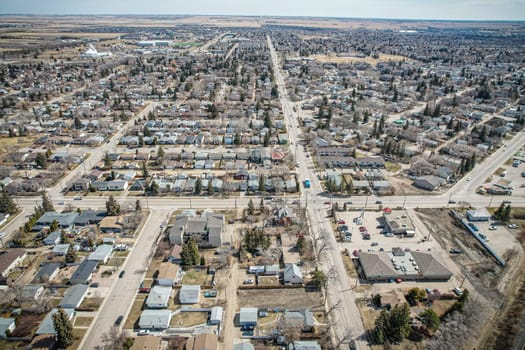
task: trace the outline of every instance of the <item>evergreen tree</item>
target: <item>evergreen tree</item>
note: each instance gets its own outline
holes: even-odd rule
[[[150,177],[149,176],[149,170],[148,170],[146,161],[143,161],[142,164],[142,173],[144,178]]]
[[[422,322],[427,328],[428,329],[433,332],[437,330],[439,328],[440,324],[440,320],[438,316],[435,311],[430,308],[428,308],[420,314],[419,313],[419,317]]]
[[[194,191],[196,195],[202,194],[201,193],[202,189],[202,185],[201,178],[199,177],[196,179]]]
[[[114,195],[110,195],[107,201],[106,200],[106,205],[107,215],[110,216],[116,216],[120,214],[120,206],[113,196]]]
[[[42,195],[42,208],[45,212],[50,211],[55,211],[54,207],[51,200],[50,199],[45,192]]]
[[[7,191],[4,189],[1,197],[0,198],[0,212],[5,213],[13,214],[17,212],[18,208],[17,206]]]
[[[252,199],[250,199],[248,205],[248,214],[250,215],[254,215],[254,204]]]
[[[52,315],[52,319],[54,328],[56,332],[56,336],[57,346],[60,348],[65,349],[72,345],[74,341],[73,330],[73,326],[67,315],[63,309],[58,309],[58,311]]]
[[[47,168],[47,165],[48,161],[45,153],[41,152],[40,152],[38,153],[37,154],[35,160],[36,165],[39,167],[43,168]]]
[[[59,222],[57,220],[53,220],[51,224],[50,223],[49,231],[52,232],[53,232],[59,229]]]

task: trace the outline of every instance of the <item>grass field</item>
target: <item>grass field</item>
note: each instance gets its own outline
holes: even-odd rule
[[[87,331],[87,329],[82,329],[74,328],[73,331],[74,338],[74,342],[71,346],[66,349],[70,350],[73,350],[78,349],[83,338]]]
[[[145,302],[145,295],[138,295],[136,299],[134,301],[123,328],[126,329],[133,329],[137,327],[138,329],[138,321],[139,321],[143,306]]]

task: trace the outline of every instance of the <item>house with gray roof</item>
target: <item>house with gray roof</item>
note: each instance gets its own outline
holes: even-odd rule
[[[60,265],[60,263],[46,263],[40,268],[35,277],[33,280],[33,283],[47,283],[48,281],[53,279],[58,273]]]
[[[69,244],[58,244],[53,247],[52,252],[55,256],[64,256],[68,253],[70,246]]]
[[[52,232],[47,236],[47,237],[43,239],[43,243],[46,245],[55,245],[60,243],[61,239],[61,231],[57,231],[59,230]]]
[[[7,332],[12,333],[16,328],[15,318],[0,318],[0,338],[7,338]]]
[[[437,176],[431,175],[425,175],[427,176],[423,176],[417,177],[413,184],[415,187],[429,191],[433,191],[437,189],[446,182],[443,178]]]
[[[306,309],[305,310],[293,311],[287,310],[282,314],[284,324],[288,327],[297,327],[301,329],[305,332],[312,332],[314,325],[314,319],[313,314],[310,310]]]
[[[39,300],[42,295],[44,292],[44,287],[41,285],[27,285],[23,287],[22,286],[21,295],[21,299],[25,301],[34,301]]]
[[[66,309],[75,309],[80,306],[86,295],[88,290],[88,285],[82,284],[78,284],[70,287],[66,292],[62,300],[59,304],[59,307]]]
[[[200,248],[208,248],[221,246],[223,241],[224,216],[220,214],[215,214],[205,217],[195,217],[185,216],[178,218],[169,231],[169,238],[170,244],[177,244],[181,245],[187,243],[192,238],[195,240]]]
[[[60,309],[56,308],[50,311],[45,317],[40,324],[36,332],[35,331],[35,335],[48,334],[56,334],[56,332],[53,324],[52,317],[58,310]],[[76,312],[72,309],[62,309],[66,314],[70,320],[72,320]]]
[[[113,250],[113,245],[103,244],[98,246],[94,252],[89,255],[87,259],[90,260],[100,262],[104,264],[108,261],[110,257]]]
[[[288,345],[288,350],[320,350],[322,349],[318,342],[316,341],[297,340],[289,344]]]
[[[57,221],[60,228],[63,229],[69,229],[74,227],[74,223],[75,219],[78,215],[78,212],[60,213],[55,212],[51,211],[49,212],[45,212],[36,222],[31,231],[39,231],[46,227],[48,227],[54,222],[52,221]]]
[[[179,302],[182,304],[195,304],[199,302],[200,290],[200,285],[182,285],[180,290],[179,293]]]
[[[155,286],[151,289],[146,301],[146,306],[149,308],[167,308],[168,306],[169,300],[172,290],[171,286]]]
[[[255,326],[257,325],[258,315],[258,308],[252,307],[243,307],[240,309],[239,316],[239,322],[240,326]]]
[[[169,328],[171,320],[172,314],[172,310],[143,310],[140,317],[139,322],[139,329],[164,329]]]
[[[302,284],[303,282],[303,275],[299,267],[295,264],[287,264],[284,270],[284,283],[287,284]]]
[[[81,262],[76,271],[75,271],[70,279],[70,284],[88,284],[90,281],[93,273],[98,266],[98,262],[93,260],[88,260],[86,259]]]
[[[97,224],[107,215],[107,212],[102,210],[84,210],[75,218],[74,222],[75,226],[85,226]]]

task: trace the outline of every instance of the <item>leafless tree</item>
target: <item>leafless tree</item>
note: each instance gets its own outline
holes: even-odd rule
[[[102,341],[103,345],[95,347],[98,350],[123,350],[126,342],[127,338],[126,334],[116,327],[111,327],[109,331],[103,334],[102,335]]]

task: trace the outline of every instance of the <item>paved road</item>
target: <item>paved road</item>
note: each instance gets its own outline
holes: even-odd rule
[[[139,284],[143,279],[150,262],[150,257],[153,253],[156,246],[156,241],[161,229],[160,224],[166,220],[171,211],[165,209],[153,210],[146,221],[143,229],[128,256],[125,263],[122,268],[125,272],[124,278],[115,278],[110,294],[106,297],[82,342],[80,348],[88,350],[94,349],[98,345],[102,345],[101,338],[103,334],[108,332],[113,325],[118,316],[122,315],[126,319],[136,295]]]
[[[311,201],[315,196],[323,191],[320,183],[316,178],[310,158],[306,158],[304,150],[295,148],[296,158],[299,163],[299,173],[304,174],[312,180],[310,189],[303,191],[304,198],[310,221],[311,234],[315,237],[323,237],[327,248],[320,258],[320,268],[329,276],[327,288],[328,295],[328,307],[339,304],[341,308],[335,308],[331,316],[335,336],[334,343],[339,343],[343,338],[354,339],[359,350],[368,348],[365,331],[355,300],[355,295],[351,288],[352,284],[346,272],[342,258],[335,237],[332,232],[330,221],[325,219],[326,211],[323,201],[319,199],[312,203]],[[270,49],[274,73],[287,126],[290,142],[297,147],[297,133],[300,129],[297,125],[297,119],[287,93],[279,59],[269,36],[267,40]],[[306,197],[310,194],[310,200]]]

